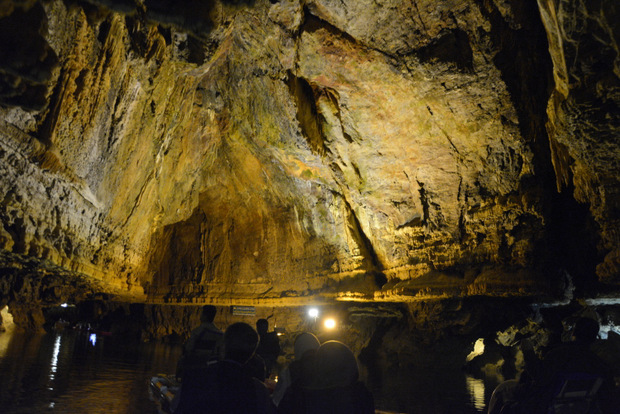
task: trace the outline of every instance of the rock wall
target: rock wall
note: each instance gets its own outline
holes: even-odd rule
[[[620,67],[618,39],[618,9],[611,1],[577,3],[568,1],[538,0],[541,15],[547,34],[550,55],[553,61],[554,89],[548,103],[547,112],[548,117],[547,126],[558,187],[570,186],[577,201],[588,205],[598,224],[604,258],[597,266],[596,273],[604,282],[617,284],[620,266],[618,206],[620,199],[618,181],[618,164],[615,160],[619,152],[619,141],[620,111],[618,110],[620,85]]]
[[[318,299],[401,301],[470,295],[515,296],[559,293],[566,271],[584,284],[596,281],[595,266],[605,283],[617,282],[617,155],[617,46],[613,6],[543,2],[472,0],[395,2],[333,1],[218,1],[168,9],[160,2],[4,2],[0,12],[3,39],[23,39],[22,49],[3,48],[0,136],[0,245],[7,270],[33,259],[41,264],[31,274],[41,278],[40,268],[57,268],[93,282],[92,290],[144,302],[287,305]]]

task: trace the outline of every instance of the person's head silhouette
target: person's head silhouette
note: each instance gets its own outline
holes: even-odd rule
[[[214,319],[217,311],[216,307],[212,305],[206,305],[202,307],[202,309],[200,319],[202,323],[209,322],[213,322]]]
[[[268,320],[266,319],[258,319],[256,323],[256,328],[258,332],[258,334],[262,336],[268,332],[268,325],[269,327]]]
[[[572,334],[576,342],[587,344],[594,342],[597,338],[600,328],[599,323],[595,320],[591,318],[581,317],[575,323]]]
[[[231,324],[226,330],[224,336],[224,343],[225,359],[233,360],[244,365],[253,355],[259,342],[259,337],[256,331],[249,325],[242,322]]]

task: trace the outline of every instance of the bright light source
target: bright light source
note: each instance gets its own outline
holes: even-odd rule
[[[69,306],[68,305],[67,303],[63,303],[62,305],[61,303],[61,307],[65,308]]]
[[[317,318],[319,314],[319,310],[316,308],[310,308],[308,312],[308,315],[313,318]]]
[[[473,351],[466,357],[466,361],[470,361],[472,360],[476,357],[483,354],[485,349],[484,340],[483,338],[480,338],[475,342]]]
[[[332,318],[327,318],[324,322],[324,324],[325,328],[330,329],[334,329],[336,325],[336,321]]]
[[[95,333],[92,333],[91,335],[90,333],[89,340],[92,344],[94,347],[96,344],[97,338]]]

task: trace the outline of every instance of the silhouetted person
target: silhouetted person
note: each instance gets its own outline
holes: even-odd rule
[[[370,414],[375,414],[374,401],[372,395],[363,383],[359,381],[359,372],[356,358],[350,349],[344,344],[338,341],[327,341],[320,346],[315,355],[312,374],[307,384],[303,387],[291,387],[278,407],[278,414]]]
[[[497,414],[511,412],[508,407],[502,411],[504,405],[513,406],[514,410],[527,399],[531,396],[533,379],[539,375],[543,370],[543,364],[538,351],[537,353],[532,342],[527,338],[521,338],[520,345],[520,349],[522,353],[525,367],[517,379],[510,379],[503,382],[498,385],[493,392],[487,408],[487,414]],[[547,332],[547,342],[542,351],[544,355],[551,349],[561,344],[561,338],[563,331],[563,325],[558,319],[555,323],[550,323]]]
[[[572,334],[572,340],[561,344],[551,349],[543,359],[539,372],[535,375],[532,385],[525,394],[525,399],[511,409],[502,411],[510,413],[546,414],[551,404],[564,404],[558,397],[563,387],[570,386],[573,392],[583,392],[591,390],[595,396],[590,400],[589,396],[583,396],[578,404],[588,405],[601,408],[597,413],[609,414],[618,412],[614,402],[616,391],[611,373],[606,365],[590,348],[597,337],[599,330],[598,322],[590,318],[580,318],[576,321]],[[599,388],[594,387],[597,377],[601,383]]]
[[[216,315],[217,310],[215,306],[210,305],[206,305],[202,307],[200,319],[201,325],[192,331],[189,338],[183,347],[183,352],[177,367],[176,377],[182,379],[185,371],[189,369],[205,369],[210,361],[220,359],[222,355],[223,341],[223,332],[214,325],[213,321]]]
[[[255,353],[249,361],[245,365],[245,370],[248,375],[257,379],[262,382],[265,382],[266,378],[266,366],[264,360],[259,355]]]
[[[535,380],[535,385],[549,389],[556,387],[571,374],[585,374],[599,376],[603,381],[600,390],[597,395],[598,402],[604,413],[617,413],[617,407],[607,407],[613,392],[614,384],[612,375],[607,365],[590,349],[597,337],[600,329],[599,323],[595,319],[581,317],[575,323],[572,335],[572,341],[564,343],[549,351],[543,360],[543,368],[539,376]]]
[[[249,361],[254,353],[258,343],[258,334],[250,325],[243,323],[236,323],[229,326],[224,335],[224,347],[225,355],[222,361],[210,363],[206,369],[201,371],[195,370],[188,371],[182,382],[178,408],[173,412],[177,414],[266,414],[275,413],[275,408],[264,385],[256,379],[248,375],[244,369],[244,365]]]
[[[276,366],[277,359],[280,354],[281,350],[278,337],[276,332],[268,332],[269,327],[267,319],[259,319],[256,323],[256,328],[260,338],[259,344],[256,353],[264,360],[266,369],[266,376],[269,377],[275,364]]]
[[[304,332],[295,339],[294,346],[294,352],[295,360],[290,363],[279,375],[277,385],[271,399],[278,405],[290,387],[294,386],[299,387],[304,387],[311,373],[311,368],[316,351],[320,347],[320,342],[316,336],[311,333]]]
[[[524,370],[521,374],[518,379],[513,379],[507,380],[498,385],[493,392],[487,408],[487,414],[497,414],[506,413],[506,409],[502,410],[506,405],[515,404],[515,410],[518,403],[522,402],[529,396],[532,379],[528,372]]]

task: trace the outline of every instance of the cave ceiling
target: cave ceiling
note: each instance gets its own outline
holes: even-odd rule
[[[585,292],[613,290],[620,285],[620,181],[618,8],[614,1],[402,0],[282,0],[177,2],[149,0],[71,1],[0,1],[0,301],[36,300],[55,302],[96,294],[144,302],[288,305],[320,300],[408,301],[440,297],[558,295],[570,282]]]

